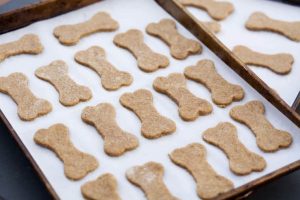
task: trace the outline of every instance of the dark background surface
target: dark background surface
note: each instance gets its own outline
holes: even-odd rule
[[[30,164],[9,133],[2,121],[0,121],[0,200],[45,200],[52,199],[34,171]],[[300,199],[300,170],[277,180],[262,187],[253,193],[248,199],[260,199],[265,200],[269,199],[276,200],[296,200]],[[0,8],[0,13],[8,9],[10,10],[18,5],[35,2],[37,0],[12,0],[4,6]],[[300,0],[292,0],[299,3],[300,3]]]

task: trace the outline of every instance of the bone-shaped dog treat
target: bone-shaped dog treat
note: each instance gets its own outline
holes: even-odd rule
[[[52,110],[52,108],[51,104],[47,101],[43,99],[37,98],[30,90],[28,86],[28,80],[26,76],[24,74],[20,73],[13,73],[6,77],[0,77],[0,92],[3,93],[7,94],[15,101],[18,106],[18,114],[21,119],[26,121],[30,121],[33,120],[38,117],[44,115],[48,113]]]
[[[179,200],[171,194],[166,186],[163,181],[164,169],[162,165],[158,163],[154,162],[149,162],[141,166],[136,166],[131,168],[126,171],[126,176],[129,181],[133,184],[141,188],[144,192],[148,200]]]
[[[172,73],[167,77],[159,77],[154,80],[153,86],[155,90],[159,92],[167,95],[177,103],[179,107],[179,114],[182,119],[188,121],[192,121],[196,119],[200,115],[206,115],[212,112],[212,108],[211,104],[207,101],[203,99],[199,98],[194,95],[187,89],[186,84],[186,80],[183,74],[176,73]]]
[[[257,31],[269,31],[277,33],[282,35],[285,36],[291,40],[299,42],[300,40],[300,21],[295,22],[291,22],[283,21],[272,19],[263,13],[259,12],[254,12],[249,18],[246,23],[246,28],[250,30]]]
[[[138,141],[135,136],[120,129],[115,120],[116,115],[114,107],[110,104],[106,103],[101,103],[96,106],[92,107],[86,107],[83,111],[81,117],[83,121],[96,127],[96,128],[102,136],[104,140],[104,149],[107,154],[111,156],[119,156],[126,152],[126,151],[135,149],[138,145]]]
[[[286,74],[290,72],[291,71],[294,60],[293,56],[291,54],[283,53],[271,55],[262,53],[256,52],[252,50],[247,47],[238,45],[240,46],[238,46],[234,47],[233,52],[236,55],[246,64],[258,66],[267,68],[279,74]]]
[[[208,28],[211,32],[215,33],[219,33],[221,30],[221,26],[218,22],[214,21],[203,22],[199,21],[199,22],[204,24],[206,28]]]
[[[266,166],[266,161],[260,156],[248,150],[239,140],[237,135],[237,131],[234,125],[230,123],[227,122],[223,123],[219,123],[216,127],[207,129],[203,134],[203,139],[207,142],[216,146],[223,150],[229,160],[230,170],[239,175],[246,175],[254,171],[262,171]]]
[[[38,130],[34,136],[34,141],[38,144],[51,150],[63,161],[64,165],[64,171],[67,178],[74,180],[78,180],[86,176],[90,172],[95,170],[98,166],[98,161],[91,155],[82,152],[77,149],[70,140],[68,128],[62,124],[55,124],[46,129],[42,129]]]
[[[144,137],[151,139],[160,137],[175,132],[176,128],[176,124],[171,120],[159,114],[153,104],[153,97],[150,91],[144,89],[140,89],[132,93],[126,93],[122,95],[120,99],[120,103],[125,107],[131,110],[138,116],[142,123],[141,131]]]
[[[43,51],[43,47],[37,35],[31,34],[27,34],[22,37],[19,40],[3,44],[0,45],[0,62],[11,56],[22,54],[38,54],[42,52]]]
[[[92,98],[92,94],[90,90],[90,89],[84,86],[79,85],[76,83],[69,77],[68,72],[68,67],[65,62],[61,61],[62,60],[58,60],[49,64],[49,65],[38,68],[35,72],[35,74],[37,77],[50,83],[54,86],[59,93],[60,96],[59,99],[62,104],[66,106],[72,106],[77,104],[81,101],[86,101]]]
[[[222,20],[229,16],[234,10],[234,5],[229,2],[220,1],[212,0],[179,0],[179,2],[185,6],[191,6],[205,10],[211,17],[217,20]]]
[[[167,57],[163,55],[154,52],[145,44],[143,40],[143,36],[142,32],[136,29],[131,29],[125,33],[117,34],[114,39],[113,42],[118,46],[122,48],[124,48],[130,51],[136,58],[140,69],[146,72],[152,72],[157,70],[160,68],[165,68],[169,65],[169,61]]]
[[[93,46],[88,49],[87,50],[78,52],[75,56],[75,60],[79,63],[94,70],[101,78],[101,82],[103,87],[108,90],[116,90],[123,86],[127,86],[131,84],[133,80],[132,76],[128,73],[123,71],[118,70],[106,60],[105,55],[105,51],[101,47],[95,46]]]
[[[74,45],[79,42],[79,40],[83,37],[97,32],[101,32],[114,31],[119,28],[118,22],[111,18],[111,17],[108,13],[104,12],[100,12],[96,14],[92,17],[92,18],[85,22],[80,23],[72,25],[65,25],[59,26],[55,28],[53,33],[55,37],[57,37],[61,44],[68,45]]]
[[[112,174],[108,173],[106,173],[99,177],[95,180],[94,181],[90,181],[81,186],[81,192],[84,197],[89,200],[121,200],[117,192],[117,182],[115,178]]]
[[[197,192],[200,198],[207,199],[214,198],[221,194],[229,191],[234,187],[232,182],[224,177],[217,174],[211,166],[206,159],[206,151],[204,146],[200,144],[194,143],[182,148],[176,149],[169,155],[170,159],[177,165],[185,169],[192,175],[195,180],[197,184]]]
[[[176,24],[173,20],[169,19],[164,19],[157,23],[150,23],[146,28],[147,33],[161,39],[170,47],[171,55],[175,58],[179,59],[183,59],[187,58],[189,54],[193,54],[198,53],[202,51],[202,48],[198,42],[194,40],[188,39],[181,35],[176,28]]]
[[[244,105],[240,106],[233,107],[230,112],[230,116],[237,121],[244,124],[250,128],[256,137],[256,142],[259,148],[267,152],[273,152],[277,150],[281,147],[285,148],[289,146],[292,142],[292,137],[288,132],[279,130],[273,127],[273,126],[267,119],[264,114],[265,110],[264,105],[259,101],[250,101]]]
[[[214,103],[221,107],[225,107],[230,104],[234,101],[238,101],[244,98],[244,92],[243,90],[240,86],[232,84],[228,82],[217,72],[213,62],[210,60],[201,60],[194,66],[187,67],[184,72],[184,73],[186,77],[204,85],[205,86],[211,91],[212,95],[212,99]]]

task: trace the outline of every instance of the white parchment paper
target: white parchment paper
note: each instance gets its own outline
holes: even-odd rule
[[[83,39],[75,46],[69,47],[61,45],[52,34],[53,29],[59,25],[85,21],[99,11],[109,12],[113,18],[119,22],[120,28],[117,32],[123,32],[134,27],[144,32],[147,23],[156,22],[163,18],[171,18],[164,10],[153,1],[145,0],[107,0],[51,19],[42,21],[21,29],[0,36],[0,44],[15,40],[27,33],[34,33],[38,35],[45,47],[44,52],[38,56],[24,55],[9,58],[0,64],[0,76],[6,76],[14,72],[23,72],[29,79],[30,88],[36,96],[49,100],[53,106],[53,112],[32,122],[23,122],[18,118],[16,104],[6,95],[0,93],[0,107],[3,112],[59,196],[63,199],[81,199],[80,186],[86,182],[95,179],[100,175],[107,172],[114,174],[118,181],[118,191],[123,200],[137,200],[145,198],[141,190],[128,182],[124,175],[126,170],[135,165],[140,165],[152,160],[161,163],[165,168],[164,180],[167,186],[176,197],[189,200],[198,199],[194,180],[186,171],[173,164],[168,157],[168,153],[175,149],[194,142],[198,142],[205,145],[209,162],[217,172],[225,176],[234,182],[235,188],[299,159],[300,155],[300,130],[263,98],[219,59],[205,47],[201,55],[191,56],[187,59],[182,61],[175,60],[170,56],[168,47],[158,39],[145,34],[145,41],[152,49],[169,57],[170,61],[170,67],[151,73],[145,73],[138,69],[135,58],[128,52],[115,46],[112,41],[116,32],[111,33],[97,33]],[[213,114],[203,117],[199,117],[195,122],[185,122],[179,117],[176,104],[167,97],[154,91],[152,87],[153,80],[158,76],[165,76],[172,72],[182,72],[186,66],[193,65],[201,59],[211,59],[215,62],[218,72],[231,82],[241,85],[246,93],[245,100],[233,104],[224,109],[219,108],[213,104]],[[246,18],[255,8],[269,12],[285,19],[293,19],[300,14],[296,8],[261,0],[247,0],[239,1],[234,1],[237,11],[224,22],[219,37],[230,46],[237,44],[246,44],[271,52],[284,51],[293,53],[299,58],[299,43],[293,43],[283,38],[268,33],[264,34],[257,34],[243,30],[243,24]],[[35,144],[33,140],[34,133],[41,128],[47,128],[55,123],[63,123],[69,127],[71,140],[78,149],[93,155],[100,161],[100,167],[79,181],[70,181],[64,175],[62,162],[50,151]],[[245,176],[236,176],[229,170],[227,157],[218,149],[205,143],[201,137],[200,133],[222,121],[229,121],[237,127],[239,138],[247,147],[265,158],[267,162],[267,167],[263,172],[255,173]],[[288,131],[293,135],[294,141],[290,148],[273,153],[265,153],[258,149],[255,142],[255,138],[248,128],[232,120],[228,113],[233,106],[246,103],[251,100],[261,100],[266,107],[266,115],[275,127]],[[136,135],[139,139],[140,145],[137,149],[117,158],[107,156],[103,151],[103,140],[94,127],[85,124],[80,117],[82,109],[87,106],[93,106],[101,102],[109,102],[115,107],[117,114],[117,121],[121,128]],[[149,140],[142,137],[140,133],[140,121],[134,114],[121,106],[118,98],[125,92],[131,92],[143,87],[152,91],[156,108],[163,114],[176,122],[177,130],[174,134],[154,140]],[[93,97],[90,101],[71,107],[63,107],[58,100],[58,93],[50,84],[35,77],[33,72],[39,67],[58,59],[64,60],[69,66],[69,74],[77,82],[90,88],[93,93]],[[128,71],[134,76],[134,83],[129,87],[124,87],[117,91],[108,92],[102,88],[98,75],[91,70],[74,62],[74,55],[77,51],[86,49],[93,45],[99,45],[106,50],[108,60],[119,69]],[[299,63],[297,59],[293,70],[290,75],[282,77],[261,69],[254,70],[265,78],[290,104],[299,89],[296,79],[299,74]],[[188,81],[188,88],[196,95],[211,101],[210,94],[206,88],[192,81]],[[188,38],[194,38],[188,31],[178,24],[179,31]]]

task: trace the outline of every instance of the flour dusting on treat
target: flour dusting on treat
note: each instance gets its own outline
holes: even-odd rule
[[[171,194],[166,186],[163,181],[164,169],[162,165],[158,163],[154,162],[149,162],[141,166],[136,166],[131,168],[126,171],[126,176],[129,181],[133,184],[141,188],[145,194],[148,200],[179,200]]]
[[[253,12],[247,21],[245,25],[247,29],[255,31],[269,31],[277,33],[282,35],[286,37],[291,40],[295,41],[300,42],[300,21],[294,22],[290,22],[273,19],[261,12]]]
[[[34,34],[27,34],[22,37],[19,40],[3,44],[0,44],[0,62],[1,62],[7,58],[13,56],[23,54],[35,54],[33,55],[39,54],[43,51],[43,47],[42,44],[41,44],[38,36]]]
[[[213,109],[210,103],[207,101],[198,97],[197,97],[188,90],[186,84],[186,80],[183,74],[177,73],[172,73],[166,77],[159,77],[154,80],[153,85],[154,89],[159,92],[167,95],[177,103],[179,107],[179,112],[180,116],[183,120],[190,121],[196,120],[200,115],[207,115],[211,113]]]
[[[178,0],[182,5],[187,6],[191,6],[205,10],[208,14],[209,15],[216,20],[223,20],[229,16],[234,10],[234,7],[232,3],[224,1],[214,0]]]
[[[25,121],[31,121],[40,116],[47,114],[52,111],[52,107],[50,103],[47,101],[43,99],[37,98],[31,91],[28,86],[28,80],[26,76],[24,74],[16,72],[17,73],[13,73],[6,77],[0,77],[0,92],[8,95],[15,101],[18,106],[18,114],[20,118],[21,119]]]
[[[79,85],[71,79],[69,75],[68,74],[68,67],[64,61],[58,60],[50,63],[49,65],[38,68],[35,72],[35,75],[39,78],[48,82],[54,86],[59,93],[59,99],[62,104],[66,106],[73,106],[77,104],[81,101],[87,101],[91,99],[92,98],[92,94],[90,89],[84,86]]]
[[[95,71],[101,78],[101,82],[103,87],[107,90],[116,90],[123,86],[128,86],[132,83],[133,79],[133,78],[128,72],[120,71],[107,61],[104,49],[98,46],[92,46],[86,50],[77,52],[75,55],[75,60],[79,63]]]
[[[149,46],[146,45],[144,41],[142,32],[136,29],[131,29],[124,33],[117,34],[114,38],[113,42],[118,46],[122,48],[124,48],[131,52],[135,57],[136,58],[138,63],[138,67],[142,70],[146,72],[153,72],[159,69],[160,68],[166,68],[169,64],[169,59],[165,56],[161,54],[156,53],[151,50]]]
[[[100,176],[95,180],[86,182],[85,184],[81,186],[81,192],[84,197],[89,200],[121,200],[121,199],[117,191],[117,181],[113,175],[109,173],[107,173]]]
[[[160,22],[156,23],[150,23],[146,28],[147,33],[154,36],[159,38],[165,42],[170,48],[171,54],[174,58],[179,59],[183,59],[187,58],[190,54],[194,54],[202,52],[202,48],[199,42],[196,41],[191,39],[188,39],[181,35],[176,28],[176,24],[174,20],[168,19],[162,19]]]
[[[232,84],[227,81],[217,72],[213,62],[210,60],[201,60],[194,66],[190,66],[185,69],[184,73],[186,77],[197,82],[202,84],[208,88],[211,91],[212,95],[212,101],[220,107],[225,107],[229,105],[234,101],[239,101],[243,99],[244,97],[244,91],[242,87],[241,86]]]
[[[38,144],[53,151],[63,162],[64,166],[64,170],[66,177],[72,180],[77,180],[81,179],[86,176],[89,172],[94,171],[98,166],[98,162],[94,156],[82,152],[77,149],[73,144],[70,139],[69,132],[68,128],[63,124],[55,124],[46,129],[41,129],[36,132],[34,136],[34,141]]]
[[[293,62],[294,64],[294,59],[292,55],[287,53],[282,53],[270,55],[271,54],[266,54],[254,51],[249,48],[245,46],[244,46],[239,45],[234,47],[233,52],[237,57],[238,57],[246,64],[262,67],[268,68],[269,69],[276,73],[281,74],[287,74],[291,71],[292,67]]]
[[[127,93],[123,94],[120,98],[120,103],[125,107],[132,111],[138,116],[142,123],[141,131],[143,136],[149,139],[159,138],[160,137],[175,132],[176,128],[176,124],[171,120],[159,114],[159,113],[156,109],[153,104],[153,97],[150,91],[144,89],[140,89],[132,93]]]
[[[68,45],[74,45],[79,42],[80,39],[85,36],[98,32],[102,32],[113,31],[117,30],[119,26],[117,21],[111,18],[111,17],[108,13],[104,12],[99,12],[96,14],[90,19],[85,22],[80,23],[72,25],[62,25],[55,28],[53,33],[55,37],[57,37],[61,44]]]
[[[207,129],[203,134],[203,139],[207,142],[220,148],[225,153],[229,160],[230,170],[239,175],[245,175],[249,174],[253,171],[260,171],[264,170],[266,166],[266,162],[263,157],[248,150],[239,140],[237,135],[237,131],[235,126],[228,122],[223,122],[225,123],[220,123],[216,126],[212,128]]]
[[[266,152],[273,152],[278,150],[281,148],[286,148],[290,146],[292,142],[292,136],[288,132],[276,129],[267,119],[264,114],[265,114],[265,108],[263,104],[259,101],[250,101],[244,105],[238,106],[233,107],[230,112],[230,116],[235,120],[248,126],[256,136],[256,142],[259,148]]]
[[[204,146],[200,144],[196,143],[192,143],[185,147],[176,149],[169,154],[169,156],[173,163],[185,169],[192,175],[195,180],[197,184],[197,192],[199,197],[203,199],[210,199],[215,198],[222,194],[232,190],[234,186],[232,182],[226,178],[217,174],[215,171],[207,161],[206,158],[206,150]]]
[[[104,149],[107,154],[111,156],[119,156],[123,154],[127,151],[135,149],[139,144],[137,137],[132,134],[128,133],[124,131],[117,125],[116,120],[116,115],[114,107],[108,103],[101,103],[96,106],[91,107],[91,106],[86,107],[83,111],[81,117],[83,121],[96,127],[96,128],[103,138],[104,140]]]

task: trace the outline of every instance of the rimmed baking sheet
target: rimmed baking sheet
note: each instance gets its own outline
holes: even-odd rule
[[[204,46],[203,54],[192,56],[182,61],[175,60],[170,56],[168,47],[161,41],[144,33],[145,41],[152,49],[169,57],[170,61],[169,67],[150,74],[140,71],[137,66],[135,58],[125,50],[116,47],[112,41],[115,34],[133,28],[144,31],[147,23],[156,22],[163,18],[172,18],[163,9],[153,1],[130,0],[110,0],[95,4],[67,14],[33,24],[29,26],[0,36],[1,43],[15,40],[27,33],[37,33],[45,47],[44,52],[37,56],[24,55],[10,58],[0,64],[0,76],[5,76],[17,71],[27,75],[30,82],[30,87],[35,94],[50,101],[53,106],[53,112],[32,122],[24,122],[19,119],[16,113],[17,105],[7,96],[0,93],[0,108],[17,133],[21,140],[29,151],[56,192],[61,199],[82,199],[80,192],[80,186],[88,180],[92,180],[106,172],[112,172],[118,180],[118,190],[122,199],[143,199],[144,195],[141,190],[129,183],[125,177],[125,171],[132,166],[142,164],[149,161],[159,162],[165,166],[165,174],[164,179],[171,192],[180,199],[198,199],[195,183],[191,176],[184,170],[176,166],[169,159],[167,154],[176,148],[181,147],[193,142],[199,142],[205,145],[209,163],[221,174],[232,180],[237,187],[300,159],[299,150],[300,130],[283,115],[263,98],[219,59]],[[158,76],[165,76],[173,72],[182,72],[186,66],[194,65],[200,59],[211,59],[215,62],[218,72],[231,82],[242,85],[246,93],[245,99],[224,109],[219,108],[213,104],[214,111],[211,115],[199,118],[193,122],[185,122],[178,116],[177,105],[167,97],[154,91],[152,87],[153,80]],[[35,144],[32,137],[38,128],[46,128],[57,122],[63,123],[69,127],[71,138],[76,147],[95,156],[100,161],[100,167],[80,181],[70,181],[64,175],[61,161],[50,151]],[[236,176],[229,170],[227,158],[221,151],[214,147],[205,143],[201,138],[201,132],[213,126],[222,121],[229,121],[237,127],[240,140],[251,150],[263,156],[267,162],[267,167],[262,173],[253,173],[247,176]],[[263,153],[256,145],[254,136],[248,128],[230,119],[228,112],[232,107],[256,99],[261,100],[266,107],[266,115],[275,127],[288,131],[293,135],[294,142],[290,148],[273,153]],[[103,140],[94,128],[82,122],[80,116],[83,108],[90,105],[95,105],[101,102],[109,102],[115,106],[117,113],[117,120],[122,129],[134,134],[139,138],[140,145],[137,149],[117,158],[108,157],[103,151]],[[163,114],[176,122],[177,130],[174,134],[154,140],[149,140],[142,137],[140,133],[140,122],[134,114],[121,106],[118,98],[125,92],[131,92],[140,88],[145,88],[152,91],[156,108]],[[93,93],[93,99],[73,107],[64,107],[58,101],[58,94],[51,85],[35,77],[33,72],[39,67],[58,59],[64,60],[69,66],[69,72],[72,78],[77,82],[89,87]],[[93,45],[99,45],[106,50],[108,60],[118,68],[129,72],[135,77],[132,85],[113,92],[108,92],[102,88],[99,77],[91,70],[78,64],[74,60],[74,55],[77,51],[86,49]],[[110,33],[98,33],[82,39],[76,46],[68,47],[60,45],[51,33],[56,26],[63,24],[70,24],[86,20],[99,11],[106,11],[120,23],[120,29],[116,32]],[[188,80],[188,88],[196,95],[211,101],[210,94],[205,87]],[[180,32],[187,37],[194,38],[190,33],[177,23]],[[221,27],[225,29],[225,24]]]

